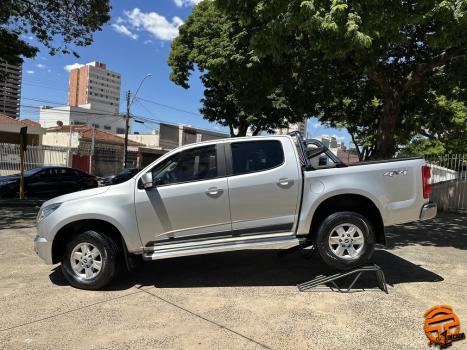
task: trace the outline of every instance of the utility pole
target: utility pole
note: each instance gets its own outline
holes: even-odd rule
[[[131,96],[131,91],[129,90],[127,91],[126,100],[126,108],[125,125],[125,129],[124,148],[123,167],[126,168],[127,166],[128,143],[129,122],[130,118],[130,114]]]
[[[22,127],[20,130],[20,189],[19,193],[21,201],[24,198],[25,191],[24,186],[24,152],[26,151],[27,147],[27,127]]]
[[[127,91],[126,102],[125,132],[124,147],[124,160],[123,164],[125,169],[127,167],[128,155],[128,138],[130,115],[130,109],[131,105],[138,93],[144,81],[148,78],[152,76],[153,75],[149,73],[142,79],[135,93],[131,99],[131,91],[129,90]]]
[[[93,123],[92,128],[92,134],[91,147],[90,158],[89,156],[90,161],[89,168],[89,172],[90,174],[94,174],[93,167],[92,167],[94,155],[95,143],[95,127]]]

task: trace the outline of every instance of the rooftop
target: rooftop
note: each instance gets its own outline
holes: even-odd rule
[[[86,125],[64,125],[60,127],[55,127],[47,128],[47,132],[60,132],[69,133],[71,128],[71,132],[78,132],[81,138],[91,140],[93,137],[93,127]],[[95,128],[94,135],[95,141],[104,143],[119,144],[124,145],[124,138],[119,136],[97,128]],[[133,141],[129,139],[127,145],[136,147],[140,146],[144,146],[144,144],[137,142]]]
[[[39,128],[41,127],[39,123],[36,122],[29,119],[16,119],[8,116],[4,114],[0,113],[0,124],[6,124],[17,125],[22,127],[27,126]]]

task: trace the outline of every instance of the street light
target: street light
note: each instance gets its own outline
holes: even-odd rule
[[[128,144],[128,136],[129,126],[130,112],[130,108],[136,97],[143,83],[147,78],[152,77],[152,74],[149,73],[142,79],[135,93],[131,99],[131,91],[129,90],[128,89],[126,101],[127,102],[125,124],[125,129],[124,150],[124,160],[123,164],[125,169],[127,166],[127,158],[128,150],[127,152]]]

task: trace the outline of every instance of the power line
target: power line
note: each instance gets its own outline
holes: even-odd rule
[[[59,105],[52,108],[44,109],[49,113],[55,113],[70,112],[69,109],[56,108],[64,105],[62,102],[26,97],[22,97],[22,99],[30,101],[39,102],[49,104],[54,104]],[[176,123],[156,118],[152,113],[148,113],[150,114],[155,118],[151,118],[139,115],[132,114],[131,116],[134,120],[136,118],[151,124],[160,125],[161,123],[176,126],[187,125],[183,123]],[[143,98],[137,97],[135,100],[147,111],[150,111],[140,102],[143,101],[152,104],[160,106],[177,111],[190,114],[195,116],[202,117],[201,115],[193,112],[181,109],[164,104],[159,103],[155,101]],[[119,113],[111,113],[107,111],[92,109],[98,112],[106,112],[104,113],[99,113],[88,111],[74,110],[70,113],[82,114],[86,114],[91,118],[94,116],[110,116],[115,117],[124,118],[124,115]],[[36,108],[40,110],[41,106],[35,106],[20,104],[20,107],[29,108]],[[198,127],[197,128],[205,130],[209,130],[215,132],[219,132],[219,130],[210,129]]]
[[[151,118],[139,115],[132,114],[131,117],[134,119],[142,120],[146,123],[157,125],[164,124],[178,126],[183,125],[187,125],[182,123],[176,123],[164,120]],[[84,114],[89,117],[83,119],[88,120],[97,116],[108,116],[118,118],[123,118],[112,122],[120,121],[124,120],[124,115],[118,114],[105,114],[91,113],[84,111],[74,111],[71,113]],[[58,113],[69,112],[69,109],[58,109],[47,109],[47,113]],[[39,106],[19,105],[23,108],[39,108]],[[213,132],[220,132],[217,130],[212,130],[205,128],[198,127],[198,129],[209,130]],[[59,121],[62,120],[58,118],[56,119],[52,119],[48,118],[47,121]],[[33,118],[27,118],[33,120],[39,120],[39,117],[35,117]]]
[[[185,113],[200,117],[202,117],[203,116],[199,114],[194,112],[182,109],[168,105],[164,104],[144,98],[138,97],[136,99],[147,102],[148,103],[160,106],[165,108],[174,110],[176,111]]]

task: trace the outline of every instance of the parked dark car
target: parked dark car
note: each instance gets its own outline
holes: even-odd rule
[[[29,198],[42,198],[46,199],[73,192],[86,189],[94,188],[98,186],[96,177],[75,169],[64,167],[39,167],[24,172],[25,196]],[[10,198],[19,196],[19,188],[20,178],[19,174],[8,176],[0,176],[0,198]]]
[[[115,174],[108,176],[104,177],[102,180],[102,185],[106,186],[120,183],[124,182],[131,178],[135,175],[140,171],[140,169],[134,168],[126,168]]]

